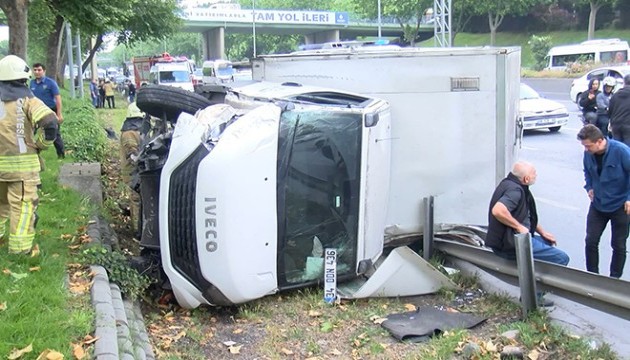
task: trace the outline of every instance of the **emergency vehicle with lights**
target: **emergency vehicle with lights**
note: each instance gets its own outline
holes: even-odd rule
[[[172,56],[166,52],[162,54],[151,56],[142,56],[134,57],[132,61],[133,63],[135,83],[138,88],[146,84],[151,84],[171,86],[180,88],[194,92],[193,79],[193,70],[192,66],[186,57],[180,56]]]

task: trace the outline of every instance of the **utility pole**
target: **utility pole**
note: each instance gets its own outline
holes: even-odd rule
[[[256,53],[256,29],[255,6],[255,0],[252,0],[252,23],[253,43],[253,58],[255,58],[257,54]]]
[[[380,39],[382,36],[382,23],[381,4],[381,0],[377,0],[378,16],[378,38]]]
[[[434,34],[435,46],[444,47],[452,47],[451,28],[451,0],[434,0],[433,17],[434,15]]]
[[[66,22],[66,47],[69,71],[69,75],[71,83],[70,90],[70,94],[72,98],[75,98],[74,73],[74,68],[72,52],[72,39],[71,28],[70,23]],[[65,71],[63,71],[62,79],[66,80],[65,79]]]

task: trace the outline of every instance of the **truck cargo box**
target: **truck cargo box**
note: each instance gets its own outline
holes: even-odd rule
[[[422,206],[424,197],[435,196],[435,223],[457,223],[486,224],[489,199],[496,184],[506,175],[517,156],[521,131],[518,121],[518,100],[520,77],[520,48],[397,48],[360,47],[296,52],[290,54],[261,56],[253,61],[253,80],[289,82],[333,88],[359,93],[389,101],[391,108],[391,168],[385,240],[421,234],[424,215]]]

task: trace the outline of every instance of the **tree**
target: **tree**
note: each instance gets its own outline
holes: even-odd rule
[[[0,8],[4,13],[7,19],[7,23],[9,27],[9,53],[13,54],[25,59],[28,41],[28,12],[29,0],[0,0]]]
[[[424,12],[428,7],[433,7],[433,0],[381,0],[381,16],[385,18],[393,18],[400,26],[405,40],[414,47]],[[353,0],[357,14],[367,19],[376,19],[378,10],[377,7],[377,1],[371,0]]]
[[[503,0],[499,1],[495,0],[478,0],[474,8],[476,13],[479,15],[487,15],[490,32],[490,45],[495,45],[496,39],[496,32],[506,15],[520,16],[526,14],[534,6],[546,0]]]
[[[168,51],[171,55],[178,56],[185,56],[190,59],[201,60],[201,34],[193,33],[177,33],[163,40],[153,40],[136,42],[130,45],[123,44],[119,44],[111,53],[112,60],[116,63],[121,63],[125,61],[129,61],[133,56],[149,55],[153,55]]]
[[[86,69],[98,49],[102,46],[104,34],[112,33],[117,34],[118,42],[127,44],[150,39],[162,39],[176,31],[181,25],[182,21],[176,13],[177,9],[176,0],[93,0],[89,1],[79,0],[35,0],[43,2],[54,16],[54,26],[50,29],[48,38],[46,62],[51,74],[59,74],[60,57],[62,57],[61,46],[64,37],[63,28],[64,21],[72,25],[73,32],[79,32],[84,39],[93,37],[95,41],[93,46],[88,49],[88,55],[82,65],[82,72]]]
[[[460,32],[464,31],[466,27],[475,13],[476,0],[452,0],[452,9],[451,13],[452,19],[452,42],[454,45],[456,35]]]
[[[585,4],[589,4],[590,8],[588,27],[588,33],[587,37],[589,40],[594,38],[595,29],[596,23],[596,19],[598,11],[604,6],[613,5],[615,2],[615,0],[581,0],[580,3]]]

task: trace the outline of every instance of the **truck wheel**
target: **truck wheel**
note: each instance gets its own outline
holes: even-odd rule
[[[137,92],[137,106],[143,111],[153,116],[162,118],[163,115],[170,121],[175,122],[178,116],[183,112],[189,113],[194,115],[198,110],[203,109],[213,104],[213,103],[204,97],[184,89],[161,85],[148,85],[140,88]]]

